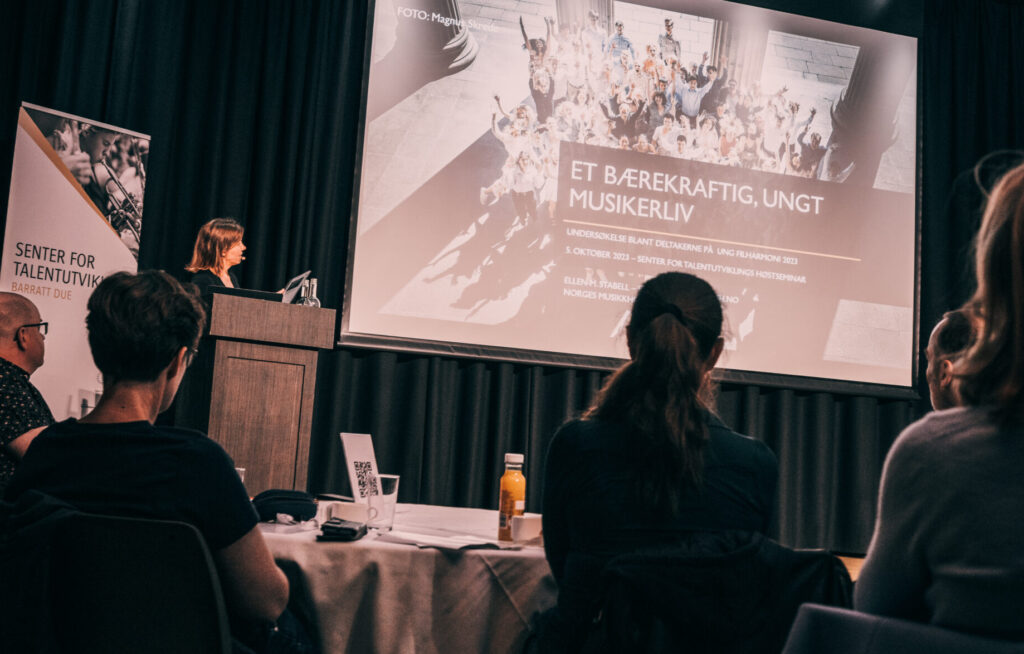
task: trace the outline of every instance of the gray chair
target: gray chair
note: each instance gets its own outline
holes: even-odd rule
[[[1024,654],[1024,643],[997,640],[949,630],[931,625],[814,604],[804,604],[799,610],[782,654]]]
[[[61,651],[98,654],[132,652],[161,653],[224,654],[231,652],[231,636],[217,571],[203,538],[195,527],[179,522],[77,514],[60,521],[55,527],[51,544],[49,597],[54,637]]]

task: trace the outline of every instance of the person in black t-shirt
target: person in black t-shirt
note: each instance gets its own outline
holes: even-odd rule
[[[135,275],[120,271],[104,279],[89,298],[86,322],[90,350],[103,378],[103,393],[94,410],[80,420],[71,419],[55,424],[38,435],[8,487],[4,500],[14,502],[26,491],[38,490],[89,513],[184,521],[197,527],[211,549],[234,626],[244,625],[243,633],[267,633],[260,625],[271,625],[284,613],[289,595],[289,581],[276,565],[257,525],[258,518],[229,456],[215,442],[192,430],[154,425],[157,415],[169,407],[197,346],[206,319],[203,305],[180,283],[162,271],[148,271]]]

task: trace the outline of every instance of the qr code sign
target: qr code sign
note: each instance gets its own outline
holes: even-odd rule
[[[354,464],[357,480],[358,492],[361,497],[367,497],[379,494],[374,474],[373,475],[371,462],[367,461],[355,461]]]

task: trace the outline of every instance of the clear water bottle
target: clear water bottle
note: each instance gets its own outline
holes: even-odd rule
[[[300,305],[307,306],[320,307],[321,303],[317,296],[317,279],[314,278],[304,281],[300,291]]]

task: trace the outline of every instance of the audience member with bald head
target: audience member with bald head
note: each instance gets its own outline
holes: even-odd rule
[[[13,473],[15,468],[35,436],[54,421],[52,414],[41,394],[30,382],[29,377],[44,363],[46,323],[42,321],[38,308],[28,299],[15,293],[0,292],[0,493]]]

